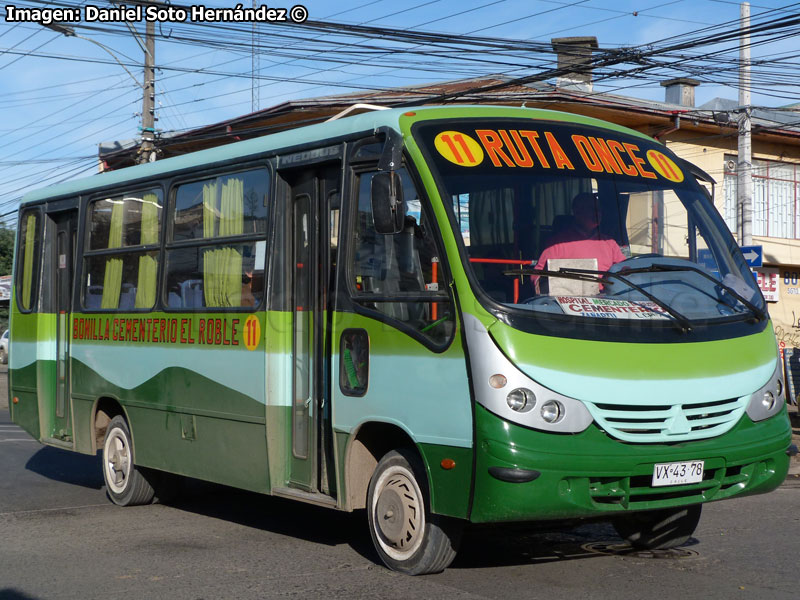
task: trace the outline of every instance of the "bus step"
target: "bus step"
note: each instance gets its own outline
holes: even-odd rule
[[[272,488],[271,494],[275,496],[301,501],[330,508],[336,508],[337,504],[337,499],[323,494],[305,491],[292,488]]]

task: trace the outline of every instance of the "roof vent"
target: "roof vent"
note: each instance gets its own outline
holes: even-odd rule
[[[665,103],[675,104],[688,107],[695,107],[695,87],[700,85],[700,81],[689,78],[676,78],[669,80],[660,83],[660,85],[666,88],[665,95]]]

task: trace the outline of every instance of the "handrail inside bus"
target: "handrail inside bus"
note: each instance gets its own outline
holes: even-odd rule
[[[533,260],[509,259],[481,258],[474,258],[470,257],[468,262],[475,263],[493,264],[502,265],[529,266],[534,264]],[[518,303],[520,292],[520,281],[523,274],[520,272],[520,278],[516,278],[513,280],[514,292],[514,304]]]

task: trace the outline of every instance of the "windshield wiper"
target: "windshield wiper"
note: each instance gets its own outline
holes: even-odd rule
[[[627,269],[621,272],[627,275],[638,273],[653,272],[673,272],[688,271],[697,273],[729,293],[732,297],[741,303],[757,316],[758,320],[762,320],[767,318],[766,312],[743,297],[736,290],[702,270],[691,266],[663,265],[653,265],[634,269]]]
[[[524,268],[512,271],[504,271],[504,274],[515,274],[549,276],[601,283],[605,285],[614,285],[612,279],[616,279],[642,294],[652,302],[661,308],[674,319],[674,323],[682,333],[689,333],[692,329],[689,319],[646,290],[616,273],[563,267],[558,271]]]
[[[613,283],[608,281],[603,281],[602,273],[598,271],[582,271],[575,269],[569,269],[563,268],[559,271],[554,271],[523,267],[516,269],[503,271],[502,274],[508,276],[532,275],[551,276],[590,282]],[[599,274],[601,277],[594,276]]]

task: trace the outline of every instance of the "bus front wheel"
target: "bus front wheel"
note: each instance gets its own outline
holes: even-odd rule
[[[683,507],[639,512],[618,517],[612,522],[618,534],[634,548],[650,550],[661,549],[670,549],[686,543],[695,531],[701,515],[702,503]]]
[[[405,449],[389,451],[379,462],[371,479],[368,490],[368,518],[371,536],[376,549],[384,564],[395,571],[411,575],[434,573],[444,570],[455,558],[463,527],[463,522],[430,513],[427,479],[421,462],[414,452]]]
[[[129,506],[147,504],[153,500],[155,493],[152,486],[133,462],[132,445],[130,430],[124,418],[116,415],[110,422],[107,428],[102,452],[103,472],[109,498],[116,504],[122,506]]]

